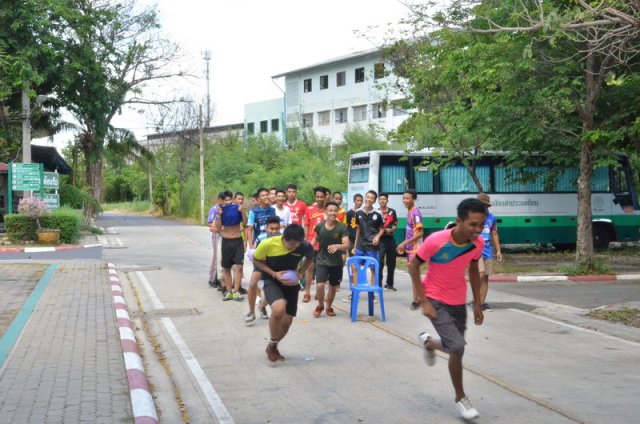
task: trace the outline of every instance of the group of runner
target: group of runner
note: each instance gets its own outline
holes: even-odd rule
[[[314,317],[335,316],[333,304],[337,290],[341,282],[346,255],[373,257],[380,262],[380,275],[371,274],[371,284],[382,284],[382,269],[387,265],[386,289],[395,290],[394,281],[395,261],[398,254],[407,256],[413,291],[411,310],[422,309],[423,315],[430,319],[440,339],[435,339],[426,332],[419,334],[428,366],[435,363],[435,349],[449,353],[449,370],[456,396],[455,401],[458,412],[465,419],[475,418],[479,414],[467,398],[462,385],[462,357],[464,352],[466,323],[466,270],[468,270],[473,296],[474,324],[481,325],[484,319],[483,306],[486,290],[482,294],[478,261],[482,258],[485,245],[483,233],[498,236],[494,217],[493,226],[484,232],[490,204],[488,196],[482,193],[478,198],[466,199],[458,205],[455,227],[430,234],[423,242],[422,216],[415,204],[417,197],[415,190],[405,190],[402,203],[407,209],[406,239],[396,246],[393,234],[398,225],[397,212],[387,206],[388,195],[371,190],[363,195],[355,194],[353,209],[346,211],[341,207],[343,196],[320,186],[313,188],[315,203],[308,206],[297,197],[297,187],[292,184],[285,190],[260,188],[251,201],[255,202],[246,214],[243,193],[222,192],[208,215],[215,250],[208,284],[220,287],[224,300],[242,300],[242,269],[245,251],[254,265],[247,291],[249,310],[245,317],[246,322],[254,322],[257,293],[262,288],[261,318],[269,320],[270,339],[265,351],[270,362],[284,361],[277,345],[286,335],[297,312],[299,293],[303,292],[302,302],[310,302],[312,281],[316,281]],[[221,238],[220,251],[225,284],[217,280],[217,238]],[[429,265],[426,275],[420,280],[421,267],[426,261]],[[271,317],[266,310],[267,301],[271,308]],[[378,201],[379,209],[372,207]]]

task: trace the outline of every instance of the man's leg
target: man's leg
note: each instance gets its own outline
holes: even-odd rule
[[[241,285],[242,271],[242,265],[235,264],[232,268],[233,270],[233,282],[234,292],[239,293],[239,289]]]
[[[324,309],[325,287],[325,282],[316,282],[316,292],[315,297],[318,303],[318,304],[314,311],[313,316],[317,318]]]
[[[386,285],[392,288],[394,287],[394,277],[397,259],[396,244],[394,240],[385,242],[386,256],[387,273],[386,280]],[[382,284],[382,278],[379,283]]]
[[[249,313],[255,314],[255,306],[258,290],[257,284],[261,277],[261,273],[258,271],[254,271],[251,275],[248,291],[248,293]]]
[[[314,259],[314,262],[308,267],[306,272],[305,275],[305,288],[303,300],[306,303],[310,301],[310,292],[311,286],[314,280],[315,268],[316,264]]]
[[[225,300],[230,300],[233,292],[232,287],[232,278],[231,269],[229,268],[223,268],[224,281],[224,285],[226,293],[224,299]]]
[[[279,361],[283,361],[285,358],[279,352],[277,347],[279,342],[286,336],[292,323],[293,318],[294,317],[286,313],[286,309],[287,301],[284,299],[279,299],[270,304],[272,312],[269,320],[270,340],[266,350],[267,355],[270,361],[274,362]]]
[[[218,258],[217,259],[218,253],[218,233],[212,232],[211,234],[213,250],[209,276],[209,285],[213,287],[215,286],[218,279],[218,270],[217,266]]]
[[[379,247],[378,254],[379,270],[378,281],[380,285],[382,285],[383,277],[384,263],[385,259],[387,256],[386,247],[386,243],[385,241],[381,241]]]

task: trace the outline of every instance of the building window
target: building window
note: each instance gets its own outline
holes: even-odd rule
[[[309,128],[313,127],[313,114],[311,113],[307,113],[309,114],[303,114],[302,117],[302,127],[305,128]]]
[[[303,83],[304,85],[304,91],[305,93],[313,91],[312,90],[312,79],[305,79]]]
[[[253,134],[255,133],[255,125],[252,121],[251,123],[247,123],[247,133],[252,135]]]
[[[260,131],[261,133],[265,133],[268,132],[268,121],[266,120],[262,121],[260,121]]]
[[[355,71],[355,82],[358,83],[364,82],[365,78],[364,66],[360,68],[356,68]]]
[[[330,124],[330,111],[321,111],[323,112],[318,112],[318,125],[321,126],[325,126]]]
[[[274,132],[280,131],[279,130],[279,119],[272,119],[271,122],[271,131]]]
[[[336,73],[336,86],[344,86],[346,83],[346,73],[345,71],[341,71]]]
[[[382,103],[377,103],[372,105],[372,115],[373,119],[378,119],[386,117],[386,111],[383,106]]]
[[[353,107],[353,118],[354,122],[365,121],[367,118],[367,108],[366,104],[361,106],[357,106]]]
[[[376,63],[374,66],[374,79],[380,79],[384,77],[385,75],[385,70],[384,63]]]
[[[320,76],[320,90],[327,89],[329,84],[328,79],[328,75],[322,75],[324,76]]]
[[[335,122],[338,123],[346,123],[347,121],[347,108],[341,108],[339,109],[335,109],[334,114],[335,112]]]
[[[393,116],[402,116],[407,115],[409,114],[407,110],[402,109],[398,107],[394,107],[393,110]]]

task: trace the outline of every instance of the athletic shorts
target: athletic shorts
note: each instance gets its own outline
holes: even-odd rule
[[[480,258],[478,262],[479,270],[480,273],[487,276],[493,275],[493,259],[491,258]]]
[[[443,349],[447,353],[455,352],[464,348],[465,344],[464,334],[466,329],[466,315],[467,317],[466,305],[449,305],[433,299],[430,300],[436,311],[437,315],[435,319],[431,321],[436,331],[440,337]]]
[[[296,317],[298,302],[298,295],[300,291],[300,285],[290,286],[285,286],[270,277],[264,279],[263,292],[270,305],[272,305],[276,300],[284,299],[286,303],[286,307],[285,310],[288,315]]]
[[[355,252],[355,256],[359,256],[368,257],[374,259],[378,261],[378,250],[364,251],[360,249],[356,249]]]
[[[242,238],[230,239],[222,238],[221,249],[221,264],[224,269],[228,269],[235,265],[242,265],[244,257],[244,243]]]
[[[328,281],[331,286],[339,286],[341,282],[343,274],[343,266],[333,266],[317,265],[316,270],[316,282],[324,283]]]

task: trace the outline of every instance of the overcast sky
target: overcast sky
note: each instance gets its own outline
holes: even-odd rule
[[[408,14],[408,9],[398,0],[244,0],[222,1],[200,0],[152,0],[158,7],[162,28],[167,37],[183,46],[185,57],[182,64],[202,78],[173,83],[173,94],[203,101],[206,95],[206,84],[204,76],[204,62],[201,57],[203,49],[211,50],[210,73],[210,88],[213,113],[212,125],[217,125],[243,122],[243,104],[280,97],[282,93],[273,82],[270,76],[354,52],[372,48],[385,39],[384,34]],[[115,126],[130,128],[143,141],[152,124],[145,115],[124,108],[123,114],[112,121]],[[353,31],[360,31],[369,34],[368,38],[358,35]],[[167,87],[163,85],[163,94],[167,93]]]

